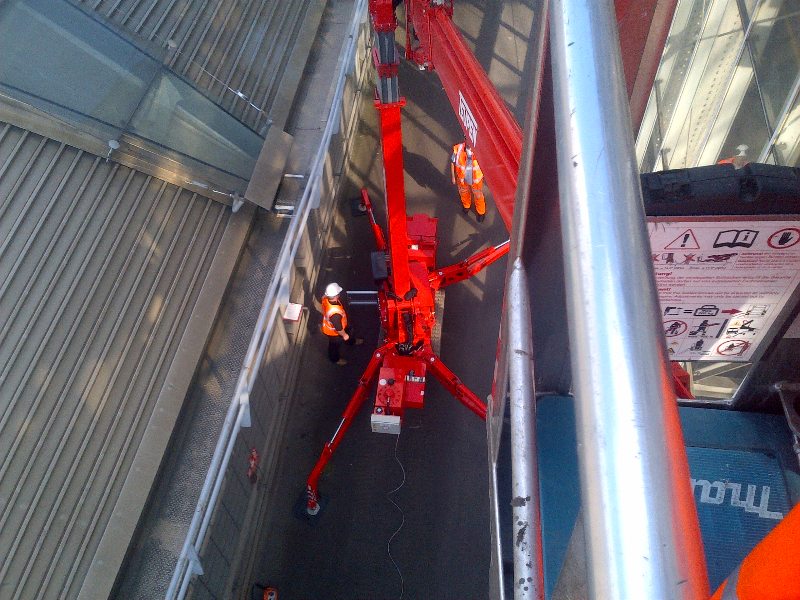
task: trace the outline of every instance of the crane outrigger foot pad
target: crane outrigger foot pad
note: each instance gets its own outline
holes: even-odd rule
[[[312,525],[315,525],[321,517],[328,502],[328,499],[322,496],[318,496],[317,501],[317,510],[313,513],[309,512],[307,502],[308,504],[308,495],[305,490],[298,499],[294,506],[293,511],[294,516]]]

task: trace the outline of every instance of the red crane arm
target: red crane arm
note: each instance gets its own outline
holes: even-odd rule
[[[453,283],[459,282],[471,277],[508,252],[510,239],[493,247],[487,248],[460,262],[453,265],[432,271],[429,276],[430,289],[437,290]]]
[[[425,0],[406,0],[407,29],[410,33],[405,54],[423,67],[435,69],[440,79],[467,138],[474,149],[498,210],[510,231],[521,150],[522,130],[462,36],[452,21],[452,3],[435,4]]]
[[[365,188],[361,190],[362,201],[361,203],[368,215],[375,238],[378,251],[383,252],[387,250],[387,244],[382,230],[378,224],[375,217],[372,205],[367,192]]]
[[[406,57],[426,68],[436,70],[465,134],[471,141],[499,212],[510,231],[521,150],[521,129],[453,22],[453,0],[405,0],[407,28]],[[634,127],[638,128],[649,94],[677,0],[615,0],[625,73]],[[373,23],[377,31],[393,31],[396,25],[393,0],[369,0]]]
[[[401,97],[398,102],[386,103],[376,100],[375,106],[380,116],[380,130],[382,146],[387,214],[389,233],[388,245],[391,259],[391,273],[392,285],[395,294],[402,296],[408,292],[411,286],[409,266],[406,207],[404,185],[404,173],[402,149],[401,110],[406,101]]]

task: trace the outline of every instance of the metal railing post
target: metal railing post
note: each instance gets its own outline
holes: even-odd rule
[[[527,273],[519,257],[513,264],[510,272],[507,291],[508,325],[507,333],[509,352],[508,358],[512,476],[512,514],[514,538],[514,600],[544,600],[544,590],[538,462],[536,440],[536,398],[534,389],[531,320]]]
[[[537,129],[548,20],[549,0],[538,0],[533,7],[535,22],[532,26],[531,95],[528,103],[518,178],[506,276],[506,288],[492,393],[487,412],[487,432],[492,491],[491,503],[492,565],[490,576],[490,597],[494,600],[502,600],[506,596],[503,588],[502,553],[500,545],[496,467],[507,395],[509,395],[512,475],[512,496],[514,539],[520,542],[514,546],[514,600],[544,600],[541,526],[536,439],[536,402],[533,372],[532,343],[528,280],[522,258],[530,197],[533,158]]]
[[[569,334],[576,411],[582,506],[585,519],[588,581],[591,598],[638,599],[704,599],[710,596],[701,539],[675,398],[667,368],[666,353],[637,168],[613,2],[609,0],[553,0],[550,21],[559,186],[568,309]]]

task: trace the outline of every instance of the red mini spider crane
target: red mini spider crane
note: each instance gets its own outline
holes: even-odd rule
[[[378,248],[372,263],[381,287],[378,293],[381,323],[386,336],[360,379],[338,427],[308,478],[304,518],[316,517],[320,509],[317,487],[319,476],[376,382],[377,390],[371,423],[373,431],[399,434],[405,407],[422,408],[426,375],[430,372],[460,401],[484,420],[487,406],[450,371],[433,350],[431,337],[435,323],[435,293],[442,287],[468,278],[508,252],[508,241],[486,249],[457,264],[442,269],[435,266],[437,220],[424,214],[406,215],[401,128],[401,109],[406,102],[399,94],[397,79],[398,60],[395,39],[396,22],[394,0],[369,0],[371,22],[378,41],[373,53],[377,76],[375,108],[379,110],[389,239],[377,224],[366,191],[362,189],[362,202],[369,215]],[[498,211],[510,229],[521,146],[521,130],[452,21],[452,1],[406,0],[406,57],[426,69],[436,69],[489,182]]]
[[[458,264],[442,269],[435,268],[436,220],[422,214],[406,217],[400,111],[405,102],[399,93],[397,78],[398,59],[395,41],[396,7],[402,0],[369,0],[370,19],[378,41],[372,52],[377,74],[375,107],[379,110],[389,236],[388,241],[375,221],[366,192],[362,191],[363,203],[368,210],[380,253],[388,254],[388,261],[377,261],[387,269],[379,294],[380,315],[385,334],[384,344],[376,350],[351,399],[333,438],[328,442],[308,480],[305,519],[319,513],[317,482],[322,470],[377,380],[378,384],[372,429],[398,431],[405,406],[421,407],[426,373],[430,370],[455,397],[484,419],[487,407],[437,358],[430,343],[435,319],[435,290],[473,275],[508,251],[508,242],[485,250]],[[522,144],[522,131],[453,22],[453,0],[404,0],[406,20],[406,57],[424,69],[435,69],[480,163],[498,211],[510,232]],[[632,119],[638,128],[656,72],[676,0],[615,0],[624,68]],[[691,397],[683,385],[681,369],[673,362],[674,381],[684,397]],[[548,169],[555,169],[555,162],[544,161]]]

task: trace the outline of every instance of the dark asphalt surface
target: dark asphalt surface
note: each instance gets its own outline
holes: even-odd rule
[[[312,335],[303,359],[293,414],[288,425],[276,504],[267,524],[269,532],[257,579],[276,587],[282,599],[363,598],[399,598],[404,586],[403,598],[483,598],[488,591],[489,543],[487,454],[484,423],[431,378],[426,389],[426,406],[422,411],[408,410],[400,437],[370,433],[368,403],[364,406],[320,479],[319,492],[330,500],[322,517],[314,527],[293,517],[291,511],[324,444],[333,434],[355,386],[378,342],[379,327],[377,307],[352,306],[349,317],[358,335],[366,340],[363,346],[343,348],[349,364],[340,367],[327,362],[326,341],[320,332]],[[448,105],[434,75],[411,71],[428,97],[437,92],[441,97],[425,110],[411,106],[409,123],[405,123],[408,213],[424,212],[439,219],[438,265],[448,265],[506,237],[506,229],[491,205],[484,223],[462,214],[456,190],[450,185],[447,174],[450,140],[459,138],[454,116],[447,120],[447,138],[426,133],[426,127],[440,129]],[[473,279],[447,288],[440,357],[482,399],[490,393],[499,324],[505,263],[502,259]],[[359,181],[354,181],[338,208],[337,229],[320,286],[334,279],[349,290],[373,289],[369,259],[375,243],[366,217],[352,215],[349,198],[358,196]],[[363,177],[382,219],[382,177],[376,136],[374,108],[366,102],[355,177]],[[387,552],[387,543],[404,519],[403,525],[390,547],[404,585]],[[402,485],[391,497],[402,508],[402,515],[386,495]]]

